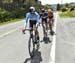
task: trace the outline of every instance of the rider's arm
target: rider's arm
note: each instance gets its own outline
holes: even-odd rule
[[[25,26],[26,28],[28,21],[29,17],[29,13],[26,14]]]
[[[26,17],[26,19],[24,25],[22,29],[22,32],[25,34],[26,27],[28,22],[28,17],[29,19],[28,14],[27,12]]]
[[[42,17],[42,13],[40,13],[40,19]]]
[[[46,18],[48,18],[48,12],[46,12]]]
[[[38,27],[40,22],[40,18],[39,20],[40,16],[36,11],[37,18],[36,16],[37,20],[36,28],[37,27]]]

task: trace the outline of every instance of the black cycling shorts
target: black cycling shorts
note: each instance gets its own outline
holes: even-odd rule
[[[48,16],[50,20],[51,18],[52,20],[53,16],[49,16]]]
[[[47,18],[43,19],[45,18],[42,18],[42,22],[48,23],[47,22]]]
[[[30,20],[29,22],[30,28],[33,28],[33,26],[36,26],[37,21],[35,20]]]

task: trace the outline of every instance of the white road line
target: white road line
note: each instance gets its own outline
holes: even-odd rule
[[[4,33],[0,35],[0,38],[8,35],[9,34],[10,34],[16,31],[18,29],[13,29],[15,30],[12,30],[8,32]]]
[[[51,48],[50,56],[49,63],[55,63],[55,49],[56,39],[56,35],[54,35],[53,38],[53,40]],[[56,29],[57,17],[57,13],[55,13],[55,17],[54,30],[56,34]]]
[[[8,35],[9,34],[10,34],[18,30],[18,28],[21,28],[21,26],[17,28],[9,31],[0,35],[0,38]]]

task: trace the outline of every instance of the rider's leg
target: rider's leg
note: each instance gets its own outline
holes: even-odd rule
[[[37,38],[37,40],[39,40],[39,36],[38,27],[36,27],[36,23],[37,23],[35,20],[34,24],[33,29],[35,32],[35,34]]]
[[[30,38],[33,38],[33,30],[30,30]]]
[[[37,37],[37,40],[39,40],[39,33],[37,28],[36,27],[35,33]]]
[[[45,34],[45,29],[44,24],[44,20],[42,18],[42,22],[43,34]]]
[[[50,33],[52,35],[54,35],[54,32],[52,28],[53,28],[53,25],[54,23],[52,19],[49,20],[49,21]]]
[[[54,18],[52,18],[52,26],[54,26]]]
[[[48,26],[47,17],[45,20],[45,25],[46,29],[45,31],[45,35],[47,38]]]
[[[33,24],[31,20],[30,20],[29,24],[30,24],[29,28],[31,28],[30,31],[30,38],[33,38]]]
[[[49,20],[49,26],[51,32],[52,30],[52,23],[50,19]]]
[[[46,27],[46,31],[48,31],[48,22],[46,18],[45,23]]]

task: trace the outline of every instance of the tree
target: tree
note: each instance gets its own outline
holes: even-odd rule
[[[35,0],[35,2],[38,2],[38,0]]]
[[[51,6],[47,4],[45,5],[45,9],[49,9]]]
[[[69,8],[69,4],[67,3],[64,5],[68,8]]]
[[[61,6],[60,4],[57,4],[57,10],[60,10]]]
[[[10,3],[11,3],[11,0],[0,0],[1,2]]]

